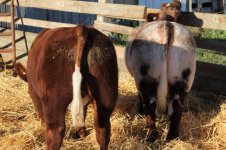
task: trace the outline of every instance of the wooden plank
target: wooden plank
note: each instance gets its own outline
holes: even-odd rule
[[[158,13],[158,9],[151,9],[143,6],[139,6],[120,4],[101,3],[91,2],[74,1],[70,0],[56,0],[52,1],[36,0],[20,0],[18,4],[15,1],[15,4],[23,7],[29,7],[45,9],[64,11],[83,13],[91,14],[95,14],[108,17],[119,18],[137,20],[144,20],[146,16],[147,13]],[[182,15],[181,19],[181,23],[185,25],[205,28],[214,29],[226,30],[226,15],[220,14],[199,13],[189,12],[183,12]],[[0,0],[0,2],[2,1],[4,0]]]
[[[102,16],[97,16],[96,20],[104,22],[106,19]],[[98,3],[107,3],[109,1],[107,0],[98,0]]]
[[[13,51],[13,49],[0,49],[0,53],[12,53]]]
[[[72,27],[77,26],[73,24],[63,23],[48,21],[34,19],[24,18],[22,20],[20,19],[15,22],[16,24],[30,26],[36,27],[47,28],[65,27]],[[11,21],[10,17],[1,17],[0,19],[0,23],[1,22],[11,23]]]
[[[220,52],[226,52],[226,41],[221,41],[209,39],[202,39],[198,37],[195,37],[196,43],[198,48],[209,49],[207,50],[212,50]]]
[[[30,48],[30,42],[31,44],[37,35],[36,33],[25,32],[17,30],[15,30],[15,37],[16,45],[17,49],[19,45],[19,47],[24,47],[25,43],[25,41],[21,39],[25,39],[22,37],[26,37],[26,41],[28,45],[28,48]],[[9,47],[11,42],[12,42],[11,39],[10,35],[9,37],[0,37],[0,48],[3,47],[7,47],[7,48]],[[5,32],[7,32],[11,31],[10,29],[6,29]]]
[[[25,39],[23,35],[21,34],[23,36],[16,38],[16,42],[14,43],[16,43],[16,47],[17,51],[25,51],[29,50],[30,46],[31,46],[30,44],[30,42],[31,44],[34,39],[34,37],[29,37],[31,36],[26,35],[26,39],[28,46],[28,50],[25,46]],[[3,48],[10,48],[11,46],[11,40],[8,38],[1,38],[0,41],[0,49]]]
[[[36,33],[24,32],[16,30],[15,32],[16,40],[15,45],[16,43],[16,51],[17,59],[24,61],[25,60],[26,62],[27,58],[27,53],[30,48],[31,45],[33,41],[37,35]],[[4,48],[9,49],[11,48],[11,38],[9,37],[0,37],[0,48],[6,47]],[[2,55],[4,62],[9,63],[11,63],[12,58],[12,54],[8,53],[7,53],[2,54]],[[10,31],[11,30],[7,29],[6,32]],[[26,39],[25,41],[24,37],[25,35]],[[2,29],[1,27],[0,29]]]
[[[203,76],[207,77],[221,80],[226,82],[226,66],[219,65],[207,63],[205,62],[197,62],[197,67],[196,69],[197,73],[195,73],[199,76]]]
[[[10,2],[10,0],[0,0],[0,4],[5,4]]]
[[[94,23],[94,27],[101,30],[111,32],[122,34],[130,35],[137,29],[130,27],[128,27],[120,25],[108,23],[104,22],[96,21]],[[205,49],[212,50],[220,52],[226,52],[226,41],[220,41],[208,39],[200,39],[199,37],[195,37],[196,43],[198,48],[202,48]]]
[[[54,10],[72,12],[83,13],[100,15],[108,17],[122,18],[137,19],[143,19],[146,8],[147,7],[141,6],[128,5],[120,4],[100,3],[94,2],[84,2],[80,1],[64,0],[53,0],[55,1],[49,0],[20,0],[18,5],[15,0],[15,5],[25,7],[30,7],[37,8]],[[0,0],[1,3],[2,0]]]
[[[129,35],[132,34],[132,33],[135,29],[131,27],[121,26],[123,25],[118,25],[110,23],[103,22],[99,21],[95,21],[94,23],[94,27],[98,29],[110,32],[112,32],[116,33]]]
[[[217,94],[226,95],[226,82],[218,79],[208,77],[204,76],[201,76],[197,75],[195,79],[193,87],[194,87],[193,89],[205,90],[210,91],[211,91]]]
[[[159,11],[159,9],[147,8],[146,13],[147,14],[152,13],[153,14],[157,14]]]
[[[0,33],[0,36],[11,36],[13,34],[10,32],[6,32],[8,33]]]
[[[199,27],[213,29],[226,30],[226,15],[222,14],[218,14],[202,13],[186,12],[182,12],[182,14],[180,22],[181,24],[189,26]],[[147,8],[147,11],[145,15],[146,17],[146,14],[151,13],[155,14],[158,13],[158,9],[155,9]]]
[[[184,25],[191,26],[199,27],[203,28],[216,29],[222,30],[226,30],[226,15],[222,14],[218,14],[202,13],[187,12],[183,12],[181,18],[180,23]]]
[[[12,15],[9,13],[0,13],[1,18],[2,17],[6,17]]]

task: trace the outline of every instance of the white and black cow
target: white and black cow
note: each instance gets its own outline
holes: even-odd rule
[[[195,75],[196,65],[196,44],[191,32],[182,25],[174,22],[158,20],[159,21],[150,22],[139,28],[130,38],[126,48],[126,63],[128,70],[135,80],[136,86],[139,92],[140,98],[140,110],[143,109],[146,116],[147,128],[152,132],[149,132],[148,140],[151,141],[155,140],[158,134],[155,123],[156,119],[156,113],[161,114],[168,113],[170,120],[170,125],[167,140],[171,140],[178,137],[179,133],[178,129],[182,114],[181,106],[185,96],[191,89]]]

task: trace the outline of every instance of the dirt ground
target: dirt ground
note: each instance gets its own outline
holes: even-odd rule
[[[210,91],[200,91],[193,89],[186,99],[183,109],[183,115],[180,128],[180,137],[174,141],[166,142],[165,140],[168,128],[168,120],[167,116],[159,116],[157,120],[157,127],[160,133],[159,139],[153,143],[147,143],[145,139],[147,131],[145,127],[145,118],[137,113],[137,92],[133,80],[127,71],[124,62],[124,47],[117,47],[118,62],[120,71],[119,90],[119,96],[117,106],[111,118],[112,132],[111,137],[111,141],[109,145],[109,150],[146,150],[150,149],[197,150],[226,150],[226,97],[221,95],[217,95]],[[12,72],[11,70],[0,72],[0,150],[40,150],[45,149],[43,130],[39,121],[35,118],[35,114],[33,106],[27,90],[27,84],[17,77],[12,77]],[[89,134],[88,136],[82,139],[73,139],[71,136],[72,131],[74,130],[71,126],[71,120],[69,112],[67,114],[67,129],[62,148],[64,150],[95,150],[99,148],[95,138],[95,133],[93,129],[93,125],[92,106],[89,106],[86,123]]]

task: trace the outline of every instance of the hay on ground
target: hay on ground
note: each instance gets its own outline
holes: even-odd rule
[[[111,118],[112,129],[111,140],[109,148],[113,150],[132,150],[136,149],[143,150],[153,149],[178,150],[201,150],[213,150],[217,149],[222,150],[226,149],[226,97],[216,95],[210,92],[198,92],[194,90],[191,94],[188,95],[184,108],[184,112],[181,123],[180,133],[180,137],[176,140],[167,143],[165,140],[168,128],[168,122],[167,117],[158,117],[157,126],[160,132],[160,136],[158,140],[153,143],[147,143],[145,140],[146,133],[147,131],[145,127],[145,118],[137,113],[137,109],[136,105],[138,99],[133,79],[128,74],[120,73],[120,86],[119,91],[120,93],[117,106]],[[30,99],[27,88],[27,84],[18,78],[12,77],[10,72],[2,72],[0,75],[0,143],[0,149],[5,150],[13,150],[17,149],[32,150],[40,150],[45,149],[43,129],[42,128],[39,121],[35,118],[35,114],[31,99]],[[62,148],[64,150],[88,150],[86,149],[95,150],[99,148],[97,144],[93,127],[93,121],[92,106],[90,106],[88,110],[88,115],[86,121],[87,128],[89,132],[89,135],[83,139],[74,139],[69,135],[73,129],[70,124],[71,122],[69,112],[67,115],[67,129]]]

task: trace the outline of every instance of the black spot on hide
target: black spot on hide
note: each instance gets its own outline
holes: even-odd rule
[[[188,80],[187,79],[191,72],[190,68],[185,69],[182,73],[182,76],[184,80]]]
[[[185,91],[185,85],[184,81],[177,81],[177,82],[173,84],[169,84],[169,99],[171,99],[176,95],[178,94],[180,97],[181,104],[183,104],[183,101],[186,94]]]
[[[142,65],[141,66],[140,71],[142,76],[148,75],[147,74],[149,67],[148,65],[144,64]]]
[[[140,79],[139,86],[139,90],[141,93],[145,93],[149,95],[155,95],[157,94],[157,90],[158,82],[156,80],[149,77],[150,78],[145,78],[141,80]]]

